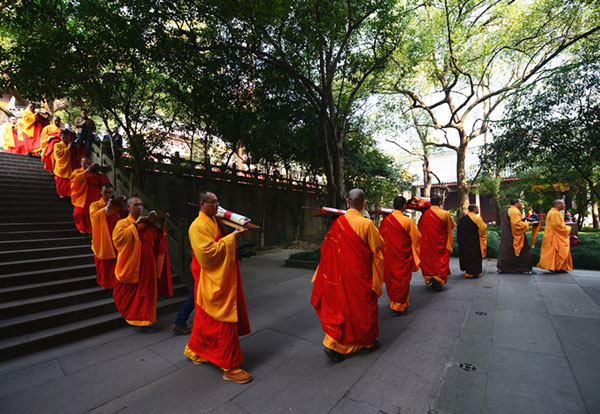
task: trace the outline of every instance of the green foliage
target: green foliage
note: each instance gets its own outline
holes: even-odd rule
[[[291,254],[288,259],[301,260],[319,262],[321,257],[320,248],[317,249],[302,251],[295,253]]]

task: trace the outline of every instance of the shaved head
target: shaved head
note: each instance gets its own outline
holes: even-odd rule
[[[136,197],[132,197],[127,200],[127,207],[129,207],[134,204],[136,203],[140,203],[142,202],[140,198]]]
[[[563,206],[564,208],[565,204],[564,200],[560,199],[557,199],[552,202],[552,207],[559,209],[560,209],[559,207]]]
[[[349,191],[347,201],[351,208],[354,208],[358,210],[361,210],[364,204],[365,200],[365,195],[363,191],[363,190],[356,188]]]

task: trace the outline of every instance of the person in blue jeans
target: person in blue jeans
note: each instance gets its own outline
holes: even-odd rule
[[[176,335],[187,335],[191,333],[191,328],[187,326],[187,321],[191,313],[194,309],[194,293],[190,293],[187,299],[180,309],[174,321],[171,331]]]

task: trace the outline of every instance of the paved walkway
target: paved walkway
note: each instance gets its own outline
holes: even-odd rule
[[[410,311],[402,317],[390,317],[385,296],[380,299],[380,339],[383,347],[375,353],[358,355],[336,365],[328,361],[321,344],[323,334],[310,302],[312,271],[282,267],[290,251],[281,251],[243,260],[242,273],[253,333],[241,339],[246,368],[256,379],[246,386],[222,382],[220,369],[210,365],[195,366],[182,355],[188,338],[172,336],[168,329],[174,314],[159,320],[163,330],[155,334],[140,334],[133,328],[125,328],[72,344],[0,364],[0,413],[207,413],[386,413],[600,413],[600,272],[575,271],[567,275],[540,274],[533,276],[495,274],[495,260],[488,260],[485,276],[475,280],[463,279],[454,258],[451,267],[454,273],[444,291],[436,294],[425,287],[419,273],[413,276]]]

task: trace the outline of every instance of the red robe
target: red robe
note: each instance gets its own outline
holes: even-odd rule
[[[380,233],[385,242],[382,252],[384,257],[384,279],[387,288],[387,292],[392,309],[398,311],[404,311],[408,305],[409,301],[409,290],[412,273],[419,269],[420,260],[418,246],[419,239],[414,242],[409,233],[393,214],[389,214],[382,222],[379,228]],[[415,236],[413,237],[418,238],[418,230],[414,227]]]
[[[60,133],[56,134],[49,134],[49,138],[48,143],[43,152],[42,157],[44,164],[44,169],[48,170],[52,175],[54,170],[54,162],[55,162],[53,154],[54,149],[54,145],[61,140],[60,137]]]
[[[162,231],[152,224],[144,224],[138,228],[137,232],[141,245],[141,252],[138,283],[123,283],[117,280],[113,289],[113,296],[117,309],[130,324],[138,326],[150,325],[156,321],[156,304],[158,297],[170,297],[173,293],[171,272],[166,238]],[[164,260],[158,262],[162,264],[161,268],[157,270],[157,256],[164,254]]]
[[[35,115],[35,120],[33,132],[32,136],[27,135],[24,131],[23,134],[25,145],[25,152],[35,152],[40,150],[41,142],[41,133],[43,128],[49,124],[48,118],[44,117],[39,114]]]
[[[87,189],[85,193],[85,199],[83,196],[78,197],[76,193],[77,186],[73,181],[74,177],[82,172],[81,168],[73,173],[71,180],[71,197],[74,208],[73,213],[74,221],[77,228],[81,233],[90,234],[92,233],[92,227],[90,219],[89,208],[90,204],[100,199],[101,197],[101,192],[100,188],[102,184],[110,183],[110,181],[106,175],[93,172],[85,173],[85,178],[87,182]]]
[[[446,283],[448,274],[450,275],[449,263],[452,250],[447,248],[448,244],[448,223],[444,222],[431,208],[424,212],[418,224],[418,228],[421,234],[421,267],[423,275],[426,281],[433,276],[441,280],[442,284]]]
[[[348,345],[372,345],[378,337],[378,312],[377,295],[372,289],[373,285],[372,270],[372,253],[368,246],[356,233],[349,224],[346,216],[340,216],[331,226],[321,246],[321,259],[314,280],[311,302],[320,320],[324,332],[336,341]]]

